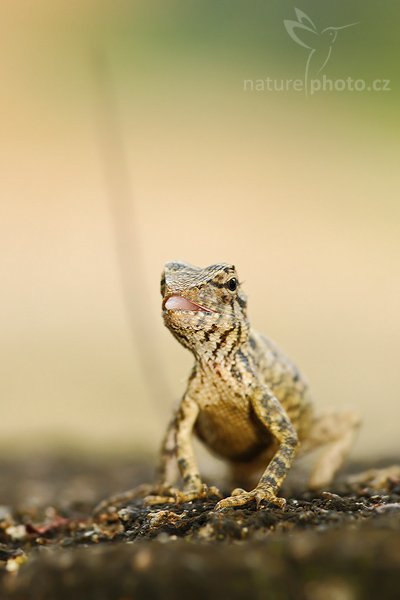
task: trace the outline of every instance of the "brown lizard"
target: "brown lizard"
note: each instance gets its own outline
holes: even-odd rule
[[[324,449],[310,477],[310,488],[321,488],[328,485],[347,455],[359,424],[359,416],[353,411],[331,412],[316,416],[305,380],[290,360],[269,340],[251,329],[247,316],[247,301],[239,283],[235,267],[228,264],[216,264],[203,269],[181,262],[166,263],[161,280],[162,307],[165,324],[178,341],[193,353],[195,362],[185,393],[167,431],[161,453],[160,478],[161,489],[169,489],[168,472],[171,461],[177,460],[183,483],[183,492],[171,490],[164,497],[155,495],[153,502],[174,498],[183,501],[192,499],[207,493],[196,463],[191,440],[193,431],[212,452],[228,461],[233,471],[233,480],[245,482],[264,469],[255,488],[248,492],[240,488],[233,490],[232,495],[220,501],[216,508],[239,506],[255,500],[257,505],[264,500],[283,506],[285,501],[277,495],[296,455],[324,445]]]
[[[216,455],[228,461],[234,481],[248,487],[255,475],[260,475],[258,483],[249,491],[239,488],[234,489],[230,496],[219,501],[217,509],[267,501],[283,507],[286,501],[277,495],[295,457],[323,445],[323,449],[309,480],[310,488],[323,488],[329,484],[350,450],[359,422],[359,416],[352,410],[316,414],[306,382],[294,364],[268,339],[251,328],[247,316],[247,302],[233,265],[219,263],[202,269],[183,262],[166,263],[161,280],[162,308],[165,325],[184,347],[193,353],[195,361],[183,398],[168,427],[161,450],[158,486],[144,487],[148,503],[183,502],[210,495],[220,495],[218,490],[203,483],[195,458],[192,443],[193,432]],[[174,482],[169,475],[176,460],[183,483],[183,491],[172,487]],[[118,497],[125,500],[135,495],[134,491]]]

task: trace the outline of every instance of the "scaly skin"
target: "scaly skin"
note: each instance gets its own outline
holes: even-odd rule
[[[264,470],[255,488],[248,492],[240,488],[233,490],[232,495],[220,501],[216,508],[239,506],[255,500],[258,506],[264,500],[284,507],[285,500],[276,496],[300,446],[305,441],[305,449],[310,450],[321,444],[330,444],[311,477],[314,488],[328,484],[349,450],[358,419],[354,412],[316,417],[305,381],[291,361],[270,341],[251,329],[247,317],[247,300],[239,284],[235,267],[227,264],[216,264],[203,269],[181,262],[166,263],[161,282],[163,316],[165,324],[178,341],[194,354],[195,364],[178,410],[171,422],[162,448],[160,470],[160,490],[171,490],[166,494],[153,494],[148,498],[148,502],[183,501],[206,495],[207,491],[202,481],[193,452],[191,438],[193,431],[213,453],[229,461],[234,475],[249,480],[252,474],[263,465]],[[171,461],[176,458],[183,483],[183,492],[170,488],[167,474]],[[213,488],[210,493],[214,495],[218,491]]]

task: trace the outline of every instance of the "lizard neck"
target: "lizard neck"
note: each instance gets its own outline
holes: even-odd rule
[[[223,326],[216,326],[208,331],[204,330],[198,333],[197,343],[193,345],[190,349],[194,355],[197,363],[206,370],[215,367],[230,369],[237,359],[237,353],[241,352],[247,355],[249,347],[250,328],[247,320],[243,319],[236,321],[226,321]]]

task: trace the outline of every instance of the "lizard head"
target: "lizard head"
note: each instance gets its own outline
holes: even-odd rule
[[[212,265],[205,268],[201,268],[182,262],[169,262],[165,266],[161,279],[161,293],[163,298],[162,305],[164,322],[173,334],[182,344],[192,350],[195,354],[204,356],[215,350],[217,346],[221,351],[224,346],[227,351],[244,336],[248,329],[246,313],[246,297],[241,289],[235,267],[226,263]]]

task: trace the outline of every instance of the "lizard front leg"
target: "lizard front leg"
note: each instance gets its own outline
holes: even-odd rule
[[[176,459],[183,483],[183,492],[175,488],[166,487],[166,494],[159,494],[151,495],[146,498],[146,502],[150,504],[181,502],[187,502],[194,499],[209,496],[220,496],[219,491],[214,487],[209,488],[202,482],[194,454],[192,440],[193,428],[199,412],[198,404],[186,393],[174,420],[175,442],[175,449]],[[167,444],[164,444],[161,459],[160,471],[164,481],[167,486],[166,475],[170,454]],[[169,434],[167,430],[167,437]]]
[[[169,423],[162,442],[160,450],[159,462],[157,469],[157,482],[160,487],[167,487],[173,485],[177,477],[176,460],[176,439],[177,417],[177,411],[175,411]]]
[[[286,412],[276,397],[265,386],[259,387],[251,397],[251,403],[255,413],[260,421],[275,437],[279,443],[279,448],[268,465],[255,489],[249,492],[239,488],[234,490],[231,496],[220,501],[217,505],[216,509],[239,506],[255,501],[258,507],[262,501],[267,501],[284,508],[285,500],[276,496],[291,466],[298,443],[298,436]]]
[[[157,480],[155,484],[142,484],[131,490],[110,497],[98,504],[94,510],[95,514],[103,512],[110,506],[122,506],[135,499],[142,498],[148,504],[159,504],[166,503],[187,502],[196,498],[211,496],[221,496],[216,487],[207,487],[201,480],[199,471],[196,463],[191,439],[193,428],[199,410],[197,404],[185,395],[178,409],[169,423],[161,445],[160,458],[157,473]],[[176,480],[175,467],[177,461],[185,489],[182,491],[172,486]]]
[[[185,395],[183,399],[177,415],[176,442],[176,456],[179,470],[182,478],[185,491],[191,491],[200,490],[202,483],[198,467],[195,459],[192,441],[193,428],[199,413],[199,408],[196,402],[191,399],[189,395]]]

